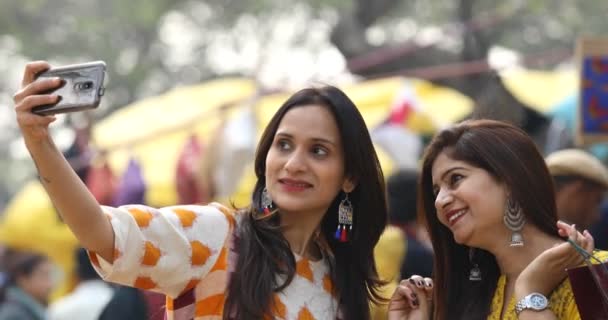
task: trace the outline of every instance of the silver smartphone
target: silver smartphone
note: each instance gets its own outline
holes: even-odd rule
[[[63,113],[73,112],[95,108],[99,106],[101,99],[105,92],[104,83],[106,68],[105,62],[101,61],[95,61],[86,63],[70,65],[50,69],[38,75],[37,79],[54,77],[58,77],[62,79],[64,84],[60,87],[44,94],[56,94],[61,98],[56,104],[43,105],[32,108],[32,112],[41,115],[49,115]]]

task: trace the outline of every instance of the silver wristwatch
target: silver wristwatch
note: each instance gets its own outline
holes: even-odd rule
[[[518,316],[522,311],[527,310],[540,311],[545,310],[548,306],[548,302],[547,298],[543,295],[537,292],[533,292],[520,300],[515,306],[515,311]]]

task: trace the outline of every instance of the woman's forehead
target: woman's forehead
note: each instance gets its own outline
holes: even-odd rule
[[[286,112],[283,118],[280,122],[275,135],[282,135],[294,138],[303,138],[315,140],[327,140],[337,144],[340,137],[339,129],[331,112],[326,107],[318,105],[308,105],[295,107]]]
[[[454,170],[459,169],[465,169],[469,170],[475,167],[465,161],[456,159],[450,156],[449,152],[444,152],[442,151],[436,158],[432,165],[431,174],[433,183],[435,183],[443,178],[445,174]]]

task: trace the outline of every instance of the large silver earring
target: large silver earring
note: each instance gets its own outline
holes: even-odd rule
[[[260,211],[261,211],[266,215],[270,214],[274,208],[274,205],[272,200],[266,188],[266,187],[262,190],[261,199],[261,206]]]
[[[477,263],[474,262],[474,258],[475,250],[474,248],[469,248],[469,260],[472,266],[469,275],[469,280],[472,281],[481,281],[482,279],[481,271]]]
[[[520,205],[509,197],[507,200],[503,220],[505,225],[508,229],[512,231],[510,246],[524,246],[524,241],[521,232],[525,223],[525,218]]]
[[[337,229],[335,234],[335,238],[342,242],[347,242],[349,239],[349,233],[352,237],[353,219],[353,207],[348,197],[348,193],[346,193],[345,198],[340,202],[338,212],[338,224]]]

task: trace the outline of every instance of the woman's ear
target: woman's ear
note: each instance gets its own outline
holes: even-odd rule
[[[348,193],[352,192],[355,188],[357,184],[357,183],[354,179],[350,178],[345,178],[345,179],[342,186],[342,190],[347,193]]]

